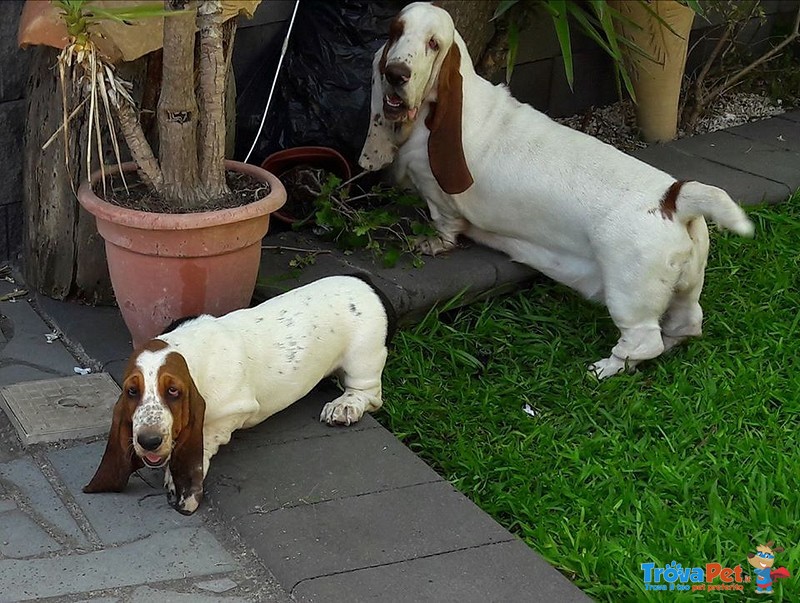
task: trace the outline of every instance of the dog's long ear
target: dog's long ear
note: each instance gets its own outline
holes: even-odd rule
[[[92,479],[83,489],[85,493],[108,492],[121,492],[125,488],[132,473],[142,467],[143,463],[133,450],[132,439],[132,417],[123,393],[118,400],[114,408],[111,428],[108,437],[106,448],[100,464]]]
[[[462,133],[463,82],[460,70],[461,55],[455,40],[442,63],[438,76],[437,87],[437,101],[432,104],[430,113],[426,119],[426,125],[430,131],[428,142],[428,151],[430,166],[433,174],[442,190],[450,195],[464,192],[474,183],[473,178],[467,165],[463,149]]]
[[[177,436],[170,461],[170,470],[177,486],[180,481],[187,489],[191,483],[202,487],[203,477],[203,433],[205,409],[205,401],[199,392],[193,380],[189,377],[188,390],[183,411],[189,416],[182,417],[183,424]]]
[[[370,110],[370,123],[367,135],[358,162],[361,167],[369,171],[376,171],[391,163],[394,159],[398,148],[395,143],[395,127],[393,123],[386,120],[383,114],[382,66],[385,62],[385,55],[389,41],[374,54],[372,69],[372,80]]]

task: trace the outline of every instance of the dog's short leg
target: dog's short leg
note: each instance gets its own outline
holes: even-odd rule
[[[378,410],[382,405],[381,377],[387,354],[386,348],[381,340],[379,347],[373,343],[360,350],[351,352],[344,361],[341,373],[341,381],[345,389],[344,393],[339,397],[325,405],[320,416],[320,420],[330,425],[349,425],[359,421],[365,412],[372,412]],[[371,338],[375,337],[374,333]]]
[[[602,379],[615,375],[624,370],[634,368],[640,361],[656,357],[664,351],[664,344],[661,337],[661,331],[658,325],[648,325],[632,328],[621,328],[621,338],[612,350],[612,355],[608,358],[599,360],[588,367],[589,371],[595,374],[598,379]]]
[[[167,495],[168,504],[174,507],[176,503],[177,499],[176,494],[176,490],[169,466],[165,467],[164,482],[164,487],[166,491]]]
[[[417,250],[426,255],[434,256],[440,253],[448,251],[456,247],[458,236],[466,231],[470,224],[464,219],[460,217],[453,217],[440,212],[435,205],[429,203],[432,220],[439,235],[418,238],[415,242],[415,246]]]

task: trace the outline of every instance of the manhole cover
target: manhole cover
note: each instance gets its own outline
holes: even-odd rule
[[[17,430],[24,446],[33,443],[83,438],[107,433],[111,423],[112,410],[121,390],[107,373],[89,375],[20,383],[0,389],[0,405],[6,412]]]

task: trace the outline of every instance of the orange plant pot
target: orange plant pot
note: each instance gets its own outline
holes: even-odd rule
[[[226,169],[249,175],[270,185],[270,193],[264,198],[240,207],[208,212],[177,214],[152,213],[123,208],[107,202],[97,196],[89,183],[81,184],[77,197],[83,208],[95,217],[98,231],[104,240],[112,286],[123,318],[132,336],[134,349],[140,347],[150,339],[158,335],[173,321],[182,317],[203,314],[218,316],[249,305],[255,287],[261,256],[261,240],[268,230],[270,214],[283,205],[287,196],[284,187],[274,175],[256,166],[227,160]],[[135,171],[135,163],[122,164],[125,171]],[[99,170],[91,176],[93,185],[101,178]]]

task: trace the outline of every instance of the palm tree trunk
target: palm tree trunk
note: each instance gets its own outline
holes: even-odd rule
[[[126,100],[122,99],[113,105],[116,112],[119,125],[126,143],[133,159],[139,167],[143,181],[157,192],[163,195],[164,181],[160,167],[151,147],[146,138],[136,110]]]
[[[226,185],[224,164],[226,131],[225,106],[225,88],[227,63],[223,49],[222,4],[221,0],[206,0],[200,2],[198,10],[198,26],[200,34],[199,53],[199,100],[200,112],[198,146],[200,177],[208,195],[215,198],[231,193]]]
[[[163,193],[165,201],[184,211],[190,210],[205,202],[208,198],[199,182],[197,143],[198,108],[194,87],[194,51],[196,11],[197,3],[186,0],[165,0],[165,7],[169,10],[179,10],[190,9],[185,13],[168,16],[164,20],[163,69],[162,88],[157,112],[158,116],[160,147],[159,153],[164,183]]]

